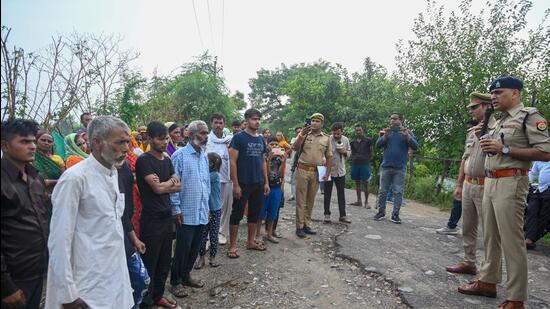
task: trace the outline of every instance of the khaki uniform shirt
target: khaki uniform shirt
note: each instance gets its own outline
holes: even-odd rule
[[[480,145],[480,141],[476,135],[475,136],[474,128],[470,128],[467,134],[464,153],[461,160],[464,160],[464,171],[465,175],[472,177],[484,177],[484,167],[486,155],[482,150]],[[488,130],[494,130],[496,121],[494,117],[490,117],[488,125]]]
[[[520,103],[515,107],[508,111],[503,113],[501,119],[497,121],[495,130],[491,133],[494,139],[504,140],[504,144],[512,148],[534,148],[544,152],[550,152],[550,139],[547,125],[547,121],[535,108],[525,107]],[[487,156],[484,167],[488,170],[494,170],[511,168],[524,169],[529,169],[531,162],[518,160],[508,155],[503,155],[499,153],[491,157]],[[525,117],[527,117],[526,126],[524,131],[523,122]]]
[[[345,154],[338,152],[336,148],[338,141],[336,141],[332,135],[330,137],[332,157],[332,162],[331,177],[341,177],[346,175],[346,170],[345,161],[351,154],[351,148],[350,143],[348,137],[342,136],[340,140],[343,148],[346,152]]]
[[[322,132],[316,135],[312,133],[308,134],[304,141],[303,150],[298,162],[304,164],[311,165],[320,166],[324,165],[325,161],[332,157],[331,144],[330,137]]]

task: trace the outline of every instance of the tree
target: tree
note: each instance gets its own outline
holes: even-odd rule
[[[172,121],[183,123],[198,119],[209,120],[211,114],[221,112],[229,119],[238,117],[238,110],[245,108],[244,94],[237,92],[231,95],[226,87],[222,69],[217,63],[217,58],[211,56],[205,52],[194,61],[183,65],[181,71],[173,77],[154,77],[149,83],[148,98],[144,105],[141,120],[143,124],[151,120]]]
[[[129,127],[134,128],[138,126],[139,118],[144,101],[144,88],[146,83],[146,79],[142,77],[139,72],[127,72],[123,74],[123,85],[115,96],[115,100],[113,105],[117,107],[116,113],[121,119],[127,123]]]
[[[11,29],[2,26],[2,62],[3,66],[2,75],[2,119],[15,116],[36,119],[44,129],[49,130],[56,128],[60,120],[66,120],[79,115],[82,111],[97,112],[104,114],[110,113],[109,105],[122,81],[122,75],[127,69],[129,63],[137,58],[138,54],[128,50],[124,50],[120,48],[121,39],[112,35],[99,35],[75,33],[68,35],[58,35],[52,38],[51,43],[43,49],[39,51],[27,53],[21,48],[10,45],[9,36]]]
[[[443,7],[437,7],[435,2],[429,2],[427,11],[419,15],[414,24],[413,31],[416,37],[408,42],[400,42],[397,46],[398,50],[396,78],[403,87],[411,122],[415,125],[418,135],[423,136],[428,147],[436,150],[435,155],[458,157],[462,150],[462,143],[468,117],[465,107],[470,93],[474,91],[486,91],[490,81],[499,76],[506,75],[514,75],[524,79],[526,86],[525,97],[530,98],[535,92],[537,98],[543,97],[548,98],[548,89],[550,32],[546,16],[538,28],[529,31],[527,39],[521,36],[527,25],[525,17],[532,5],[530,1],[496,1],[487,3],[487,8],[477,14],[471,11],[471,0],[462,0],[458,12],[451,12],[447,18]]]

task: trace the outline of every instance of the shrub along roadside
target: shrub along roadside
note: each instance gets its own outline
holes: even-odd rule
[[[450,209],[452,206],[454,192],[449,192],[442,189],[440,193],[436,195],[437,189],[437,177],[429,175],[429,170],[424,164],[419,164],[415,165],[415,175],[411,178],[407,175],[405,186],[404,198],[410,199],[442,209]],[[372,166],[372,175],[369,184],[369,193],[374,194],[378,194],[379,188],[379,169]],[[346,188],[355,190],[355,183],[350,176],[350,171],[346,178]],[[347,162],[347,172],[352,170]]]

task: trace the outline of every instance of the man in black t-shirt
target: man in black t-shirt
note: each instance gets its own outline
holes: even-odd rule
[[[372,208],[368,205],[368,197],[369,193],[368,186],[368,181],[371,175],[371,168],[370,163],[372,156],[373,142],[371,138],[364,136],[364,130],[362,124],[356,124],[355,131],[356,137],[351,142],[351,158],[352,162],[351,167],[351,178],[355,181],[356,185],[357,202],[349,204],[355,206],[362,206],[361,196],[362,188],[364,188],[365,202],[364,206],[368,209]]]
[[[175,307],[175,303],[163,297],[166,281],[170,267],[172,244],[173,221],[171,212],[170,193],[179,192],[181,188],[180,181],[175,174],[171,160],[165,153],[168,143],[168,130],[161,122],[150,122],[147,128],[151,150],[141,155],[136,162],[136,179],[142,200],[141,226],[140,235],[147,248],[143,256],[143,260],[151,278],[151,283],[141,307],[150,307],[154,305],[165,307]]]
[[[257,229],[258,216],[263,204],[263,197],[269,194],[269,186],[267,174],[267,166],[265,161],[266,149],[266,145],[262,137],[257,132],[260,125],[261,112],[252,108],[245,111],[245,118],[247,125],[246,129],[235,135],[232,139],[229,152],[231,165],[230,170],[231,179],[233,183],[233,195],[234,199],[230,219],[230,246],[228,252],[228,257],[233,258],[238,258],[237,245],[237,240],[239,224],[243,217],[245,206],[248,201],[248,209],[247,220],[248,226],[247,249],[251,250],[266,251],[265,245],[255,240]]]

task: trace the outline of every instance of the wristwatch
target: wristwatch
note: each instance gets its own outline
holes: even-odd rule
[[[503,147],[501,152],[502,152],[503,155],[509,155],[510,151],[510,147],[508,145],[504,145],[504,147]]]

